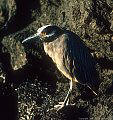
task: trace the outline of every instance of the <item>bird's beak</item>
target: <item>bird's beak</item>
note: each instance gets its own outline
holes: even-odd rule
[[[38,33],[34,34],[33,36],[29,37],[22,41],[22,43],[25,43],[31,41],[33,39],[37,38],[37,41],[40,41],[40,37]]]

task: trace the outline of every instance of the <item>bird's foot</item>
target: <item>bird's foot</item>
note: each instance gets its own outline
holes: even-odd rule
[[[54,110],[58,112],[60,110],[67,105],[64,104],[64,102],[59,102],[59,104],[55,105],[53,109],[52,107],[50,110]]]
[[[64,102],[58,102],[60,103],[56,105],[52,108],[47,111],[53,111],[58,112],[62,110],[64,110],[65,107],[66,109],[68,108],[71,109],[69,108],[76,105],[74,104],[66,104],[65,106]]]
[[[58,111],[62,109],[65,105],[64,106],[64,102],[59,102],[59,104],[54,106],[54,110],[55,109]]]

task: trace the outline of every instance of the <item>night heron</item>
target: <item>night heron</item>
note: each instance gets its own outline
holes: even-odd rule
[[[74,33],[68,30],[61,29],[60,27],[53,25],[45,25],[37,30],[37,33],[32,36],[33,37],[28,37],[28,38],[22,41],[22,43],[25,43],[31,40],[31,39],[35,39],[36,41],[40,41],[42,42],[44,46],[44,50],[52,59],[61,73],[63,73],[70,81],[70,87],[67,95],[63,103],[59,105],[56,105],[58,108],[59,109],[68,104],[68,102],[72,89],[73,82],[77,82],[84,85],[88,86],[96,96],[96,92],[94,91],[94,87],[96,83],[96,70],[95,66],[96,64],[92,56],[85,45],[81,40],[79,36],[78,36]]]

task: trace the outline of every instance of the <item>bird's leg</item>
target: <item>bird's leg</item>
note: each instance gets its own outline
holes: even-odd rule
[[[65,102],[59,102],[59,104],[54,106],[55,109],[57,109],[57,111],[61,109],[65,106],[68,105],[69,101],[69,97],[70,97],[72,91],[73,81],[71,79],[70,86],[70,87],[67,95],[64,101]]]
[[[71,94],[72,90],[73,83],[71,79],[70,86],[70,87],[67,95],[63,103],[65,107],[67,104],[68,106],[69,100],[69,98]]]

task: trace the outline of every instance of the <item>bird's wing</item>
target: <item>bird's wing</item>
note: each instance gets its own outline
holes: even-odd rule
[[[88,84],[88,85],[90,84],[91,85],[95,83],[97,79],[96,77],[96,73],[97,73],[95,68],[95,64],[96,64],[94,60],[88,50],[86,46],[85,45],[77,35],[71,32],[68,32],[65,34],[64,35],[66,42],[65,58],[68,58],[66,59],[65,60],[65,65],[67,69],[68,69],[72,76],[76,78],[78,81],[79,82],[83,84]]]

